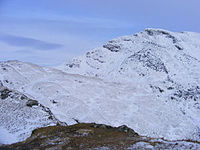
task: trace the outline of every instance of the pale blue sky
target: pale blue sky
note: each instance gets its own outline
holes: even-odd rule
[[[200,0],[0,0],[0,61],[18,59],[16,60],[27,61],[42,65],[57,65],[74,56],[82,54],[91,49],[99,46],[108,40],[119,36],[132,34],[143,30],[146,28],[161,28],[173,31],[187,31],[200,32],[200,8],[199,10]]]

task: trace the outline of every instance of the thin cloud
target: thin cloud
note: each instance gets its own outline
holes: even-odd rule
[[[55,43],[51,43],[35,39],[27,37],[16,36],[12,35],[2,34],[4,35],[0,35],[0,41],[5,43],[11,46],[24,47],[37,49],[42,50],[51,50],[63,47],[63,45]]]

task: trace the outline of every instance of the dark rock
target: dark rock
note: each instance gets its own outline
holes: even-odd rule
[[[172,101],[173,100],[176,99],[174,97],[170,97]]]
[[[175,47],[179,50],[183,50],[183,48],[179,47],[181,46],[175,45]]]
[[[166,89],[170,90],[175,89],[173,87],[169,87]]]
[[[133,134],[135,136],[139,136],[138,133],[137,133],[132,129],[126,126],[127,125],[123,125],[118,127],[117,126],[118,131],[122,132],[129,133]]]
[[[28,99],[27,98],[27,96],[23,95],[19,98],[22,100]]]
[[[9,83],[9,81],[7,80],[4,81],[7,83]]]
[[[79,68],[80,67],[79,64],[72,63],[70,64],[66,64],[66,66],[68,66],[70,68]]]
[[[138,135],[134,130],[130,128],[125,125],[124,125],[117,127],[113,127],[108,125],[102,124],[95,124],[95,123],[90,126],[94,128],[107,129],[111,129],[118,130],[118,131],[126,133],[130,133],[131,135],[138,136]]]
[[[102,124],[93,124],[92,127],[96,128],[109,129],[113,129],[113,127],[108,125]]]
[[[187,100],[191,100],[195,101],[200,99],[200,91],[198,87],[192,87],[194,88],[186,89],[180,89],[176,91],[175,90],[174,97],[175,97],[180,100],[182,99]]]
[[[160,30],[159,30],[156,32],[163,34],[164,36],[165,34],[167,38],[171,38],[174,44],[175,43],[178,41],[178,40],[168,32]]]
[[[52,100],[51,101],[53,104],[57,104],[58,102],[54,100]]]
[[[111,51],[112,52],[117,52],[122,48],[118,45],[114,45],[116,44],[107,43],[109,44],[103,45],[103,47]]]
[[[0,91],[0,98],[4,100],[5,99],[9,97],[11,92],[13,92],[7,89],[2,89],[4,90]]]
[[[172,35],[168,32],[167,31],[159,30],[146,29],[145,32],[147,32],[147,34],[151,36],[155,35],[159,35],[160,34],[164,35],[168,38],[172,39],[173,43],[176,43],[178,40]]]
[[[38,106],[39,102],[38,104],[38,101],[34,100],[29,100],[26,102],[26,106],[30,107],[34,106]]]
[[[72,118],[78,125],[80,122],[78,119]]]
[[[136,53],[128,58],[130,62],[131,61],[137,61],[143,64],[144,67],[147,67],[153,70],[160,72],[166,72],[164,73],[168,74],[168,72],[165,66],[165,65],[160,58],[159,58],[153,54],[151,49],[146,49],[148,50],[142,50]]]
[[[148,35],[153,36],[153,31],[148,29],[144,30],[146,31]]]
[[[73,64],[71,64],[67,65],[71,68],[73,67]]]

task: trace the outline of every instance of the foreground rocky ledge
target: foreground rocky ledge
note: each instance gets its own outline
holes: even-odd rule
[[[69,126],[53,126],[41,128],[37,129],[33,131],[31,137],[26,140],[22,142],[10,145],[4,145],[0,147],[0,150],[28,150],[32,149],[37,150],[51,150],[55,149],[59,150],[79,150],[79,149],[83,150],[87,149],[104,150],[117,149],[115,150],[122,149],[130,149],[128,150],[137,149],[200,149],[200,142],[192,141],[168,141],[161,139],[157,139],[145,137],[139,135],[131,129],[126,126],[114,127],[108,126],[103,124],[87,123],[89,124],[84,123],[80,123],[75,125]]]

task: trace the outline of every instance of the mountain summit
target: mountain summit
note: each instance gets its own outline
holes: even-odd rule
[[[94,76],[102,78],[108,78],[113,80],[117,78],[119,82],[119,78],[124,79],[130,79],[129,81],[141,79],[149,79],[149,81],[160,81],[169,78],[182,84],[194,84],[199,82],[200,60],[200,34],[197,33],[187,32],[176,33],[164,30],[158,29],[146,29],[145,31],[129,36],[120,37],[112,40],[105,44],[101,47],[88,52],[84,55],[80,57],[75,58],[61,66],[67,72],[80,74],[90,76]],[[196,81],[190,81],[191,78]]]

